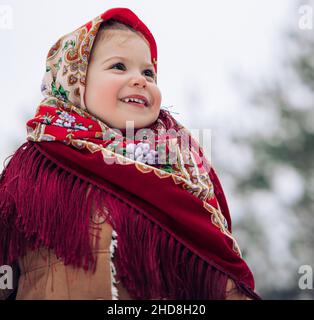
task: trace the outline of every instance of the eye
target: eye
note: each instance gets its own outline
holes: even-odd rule
[[[148,76],[154,79],[155,77],[155,72],[150,69],[146,69],[144,72],[146,76]]]
[[[114,69],[122,70],[126,70],[126,68],[124,64],[119,62],[119,63],[114,64],[111,68]],[[155,73],[154,71],[150,69],[148,69],[144,70],[144,72],[145,76],[152,77],[150,78],[155,79]]]
[[[122,63],[117,63],[113,65],[112,67],[114,70],[117,66],[119,70],[125,70],[125,65]]]

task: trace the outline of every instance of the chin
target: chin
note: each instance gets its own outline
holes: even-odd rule
[[[147,128],[149,128],[153,122],[147,122],[143,123],[136,123],[134,124],[134,128],[137,129],[144,128],[142,129]]]

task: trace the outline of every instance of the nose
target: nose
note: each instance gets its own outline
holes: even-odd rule
[[[147,84],[146,82],[146,78],[144,76],[140,75],[136,76],[133,76],[131,80],[130,81],[130,86],[136,86],[140,87],[145,88]]]

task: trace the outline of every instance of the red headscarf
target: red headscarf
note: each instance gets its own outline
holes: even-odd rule
[[[157,50],[154,38],[146,26],[130,9],[116,8],[107,11],[81,27],[61,38],[49,51],[42,88],[45,98],[37,108],[35,117],[27,122],[27,141],[16,152],[0,177],[0,264],[12,263],[30,247],[34,249],[44,246],[51,249],[68,264],[94,270],[96,258],[91,249],[97,245],[97,229],[94,235],[90,228],[91,208],[100,215],[108,217],[118,237],[118,245],[116,255],[117,275],[134,299],[166,298],[171,299],[224,299],[227,279],[231,278],[242,292],[253,298],[259,298],[254,292],[254,281],[252,273],[243,259],[239,248],[232,234],[229,210],[220,183],[213,169],[204,156],[202,148],[192,138],[188,130],[181,125],[166,110],[161,110],[158,118],[145,138],[132,141],[124,133],[120,134],[89,113],[84,104],[84,96],[89,58],[93,44],[101,23],[112,18],[130,26],[144,35],[150,45],[151,59],[157,72]],[[148,153],[166,159],[164,163],[147,158]],[[136,158],[133,153],[136,148],[141,148],[141,158]],[[169,154],[177,161],[171,163]]]

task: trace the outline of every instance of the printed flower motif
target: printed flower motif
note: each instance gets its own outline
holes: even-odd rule
[[[59,115],[59,118],[70,123],[73,122],[77,121],[76,120],[75,117],[64,111]]]
[[[67,40],[64,44],[62,51],[63,49],[63,51],[66,50],[70,45],[73,49],[75,46],[75,41],[73,40]]]
[[[158,152],[150,148],[150,144],[141,142],[136,145],[132,143],[131,143],[126,146],[126,157],[130,158],[130,159],[149,164],[157,164],[156,157],[158,154]]]
[[[51,86],[52,96],[53,94],[56,98],[57,97],[63,101],[68,101],[69,91],[65,90],[61,84],[60,84],[58,89],[55,82],[55,81],[52,81]]]
[[[43,120],[43,124],[49,125],[49,123],[50,125],[54,117],[53,115],[49,115],[48,111],[46,114],[41,116],[41,117],[39,118]]]
[[[62,62],[62,58],[60,58],[56,64],[53,64],[53,66],[57,69],[55,70],[59,70]]]
[[[88,128],[85,127],[81,124],[76,124],[74,127],[74,128],[79,130],[88,131]]]
[[[82,123],[75,124],[76,120],[75,116],[71,115],[68,113],[64,111],[60,112],[60,111],[56,113],[60,116],[59,117],[55,122],[54,125],[61,126],[59,127],[64,127],[68,128],[81,130],[88,131],[88,128],[84,127]]]

